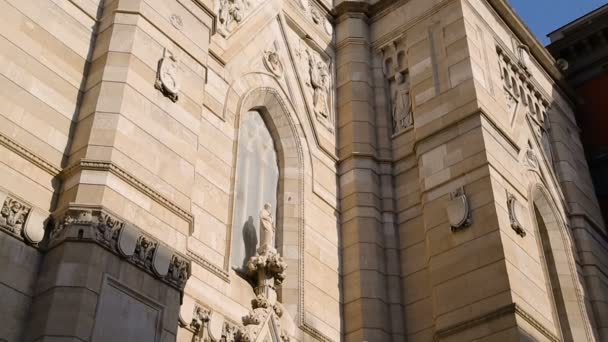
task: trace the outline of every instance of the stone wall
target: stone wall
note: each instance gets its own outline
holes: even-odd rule
[[[0,293],[10,300],[0,310],[0,317],[15,323],[0,329],[0,341],[35,341],[59,335],[85,341],[120,337],[186,341],[242,338],[244,331],[274,334],[293,341],[512,340],[591,340],[604,336],[606,236],[578,138],[568,91],[561,87],[541,48],[502,1],[452,0],[369,1],[259,0],[69,0],[0,0],[1,17],[11,23],[0,30],[3,92],[0,96],[0,206]],[[277,289],[280,306],[264,300],[250,277],[231,265],[233,241],[242,238],[235,221],[238,179],[249,175],[237,171],[243,116],[257,110],[273,141],[279,172],[276,212],[276,247],[287,267],[287,276]],[[120,336],[124,321],[142,328]],[[112,312],[125,310],[126,320],[114,324]],[[273,318],[256,324],[262,310]]]

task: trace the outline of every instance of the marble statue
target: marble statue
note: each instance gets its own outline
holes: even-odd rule
[[[273,222],[273,218],[271,212],[272,206],[270,203],[266,203],[260,212],[260,253],[263,253],[264,251],[273,250],[274,248],[274,243],[275,227]]]

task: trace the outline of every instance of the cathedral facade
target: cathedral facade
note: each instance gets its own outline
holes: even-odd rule
[[[563,80],[559,66],[504,0],[0,0],[0,83],[0,341],[20,342],[107,341],[209,342],[364,341],[608,341],[608,234],[594,192],[574,115],[579,100]]]

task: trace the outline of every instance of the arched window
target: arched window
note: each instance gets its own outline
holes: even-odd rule
[[[271,214],[276,221],[277,195],[279,176],[279,169],[277,155],[273,139],[260,113],[256,111],[249,111],[243,115],[238,140],[237,162],[235,180],[235,195],[232,238],[231,261],[232,267],[238,270],[243,268],[251,256],[255,255],[260,242],[260,212],[266,203],[271,204]]]
[[[582,284],[578,276],[574,256],[576,252],[564,224],[560,219],[557,211],[551,203],[546,189],[537,186],[531,191],[534,220],[536,224],[538,241],[545,270],[548,296],[553,305],[554,311],[553,315],[556,327],[561,333],[564,341],[586,341],[593,340],[591,328],[587,314],[584,299],[580,294]]]

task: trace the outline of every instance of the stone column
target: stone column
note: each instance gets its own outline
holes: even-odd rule
[[[341,213],[343,310],[344,316],[344,331],[345,341],[391,341],[391,320],[388,306],[384,242],[379,168],[377,157],[376,123],[373,100],[373,85],[371,67],[370,36],[367,13],[368,5],[363,2],[347,1],[336,5],[337,21],[336,36],[338,75],[337,87],[338,109],[338,143],[340,163],[339,170]]]

